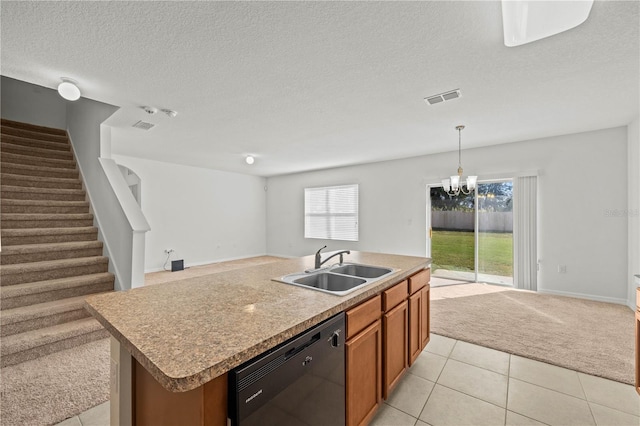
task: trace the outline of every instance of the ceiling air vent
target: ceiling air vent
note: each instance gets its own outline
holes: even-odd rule
[[[155,126],[154,124],[140,120],[141,121],[136,122],[132,127],[144,130],[149,130]]]
[[[461,93],[459,89],[454,90],[435,95],[424,98],[425,102],[431,105],[454,99],[461,97]]]

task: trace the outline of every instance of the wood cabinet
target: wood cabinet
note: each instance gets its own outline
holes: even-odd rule
[[[147,370],[134,360],[133,367],[133,396],[132,407],[133,415],[132,424],[136,426],[155,426],[170,425],[227,426],[227,373],[195,389],[185,392],[172,392],[165,389]]]
[[[425,347],[429,340],[430,336],[429,310],[430,306],[429,298],[430,294],[429,282],[430,280],[430,270],[426,269],[409,278],[409,327],[408,331],[409,335],[409,341],[408,364],[412,365]]]
[[[409,297],[409,324],[408,333],[409,337],[408,364],[412,365],[422,351],[421,327],[422,309],[422,293],[418,291]]]
[[[381,401],[382,395],[382,341],[381,308],[381,296],[378,295],[371,299],[346,312],[347,324],[347,340],[345,344],[346,354],[346,426],[365,425],[372,419]]]
[[[383,398],[387,399],[393,389],[397,384],[408,367],[407,357],[408,349],[408,304],[407,300],[408,290],[408,282],[404,281],[383,292],[383,307],[384,311],[383,318],[383,387],[382,385]]]
[[[421,348],[424,349],[428,343],[430,339],[430,285],[428,284],[420,290],[422,294],[421,303],[422,303],[421,318]]]

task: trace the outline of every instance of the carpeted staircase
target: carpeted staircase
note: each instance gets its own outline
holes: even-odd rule
[[[113,290],[114,276],[108,272],[108,258],[102,256],[102,243],[97,240],[97,232],[65,130],[42,127],[2,119],[0,129],[1,136],[0,149],[0,245],[0,351],[2,368],[108,336],[108,332],[83,308],[84,296]]]

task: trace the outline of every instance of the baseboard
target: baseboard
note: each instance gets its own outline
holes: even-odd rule
[[[278,254],[268,253],[270,254],[265,254],[265,256],[281,257],[284,258],[289,259],[302,257],[303,256],[298,256],[282,254]]]
[[[263,253],[259,254],[254,254],[237,257],[223,258],[219,259],[202,261],[190,263],[185,262],[184,266],[185,268],[194,267],[212,264],[230,261],[241,260],[255,257],[268,256],[281,257],[281,256]],[[160,272],[166,270],[162,267],[161,268],[145,269],[145,274],[147,273]]]
[[[610,303],[619,304],[627,306],[627,299],[599,296],[569,292],[558,291],[554,290],[538,289],[538,293],[578,298],[602,302]]]

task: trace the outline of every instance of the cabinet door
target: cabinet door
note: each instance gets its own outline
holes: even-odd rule
[[[422,299],[423,295],[421,291],[418,292],[409,297],[409,326],[408,330],[409,346],[409,352],[408,361],[409,365],[412,365],[419,355],[422,349],[421,327],[422,311]]]
[[[422,308],[421,311],[421,350],[425,348],[430,339],[430,286],[428,285],[421,289],[422,296],[421,303]]]
[[[346,355],[346,426],[364,425],[368,423],[375,413],[381,400],[382,368],[382,332],[381,321],[377,321],[345,343]]]
[[[383,316],[383,346],[384,350],[383,365],[383,398],[387,398],[406,370],[408,363],[408,347],[407,343],[408,335],[408,303],[406,299],[404,301]]]

